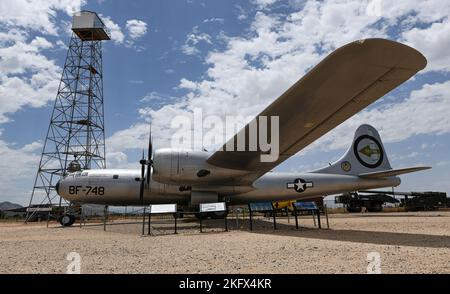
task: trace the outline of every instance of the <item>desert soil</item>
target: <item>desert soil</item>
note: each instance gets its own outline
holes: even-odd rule
[[[274,232],[270,219],[258,218],[251,233],[248,229],[248,224],[240,220],[238,230],[235,219],[229,219],[230,232],[223,232],[223,221],[205,221],[205,233],[199,233],[197,222],[180,222],[179,235],[172,234],[170,220],[164,224],[152,224],[153,236],[141,236],[141,224],[120,224],[116,221],[104,231],[102,225],[88,224],[81,228],[77,226],[62,228],[53,222],[48,229],[45,224],[0,223],[0,273],[65,273],[70,262],[65,259],[70,251],[81,254],[81,273],[359,273],[363,274],[367,272],[369,252],[377,252],[381,256],[381,273],[450,273],[450,212],[417,212],[413,213],[388,213],[344,215],[330,215],[330,229],[317,230],[310,217],[302,218],[300,230],[296,230],[294,220],[278,219],[278,228]],[[324,217],[321,224],[326,228]]]

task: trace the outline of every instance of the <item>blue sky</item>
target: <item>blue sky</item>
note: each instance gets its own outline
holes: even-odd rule
[[[402,3],[381,0],[353,1],[288,1],[266,0],[240,1],[114,1],[54,0],[44,1],[2,0],[0,4],[0,157],[0,198],[24,204],[29,198],[66,53],[65,45],[69,42],[71,13],[80,9],[93,10],[100,14],[111,31],[112,40],[104,43],[104,84],[108,167],[137,168],[140,151],[145,145],[148,122],[153,121],[156,146],[165,147],[172,131],[169,124],[175,115],[191,115],[194,108],[200,107],[206,115],[255,115],[334,49],[357,39],[381,37],[400,41],[420,50],[428,59],[428,67],[417,76],[383,98],[277,168],[286,171],[305,171],[317,168],[340,157],[351,142],[353,134],[359,124],[368,123],[378,127],[393,167],[432,165],[433,170],[405,176],[399,190],[436,190],[450,192],[450,39],[450,3],[446,1],[396,1]]]

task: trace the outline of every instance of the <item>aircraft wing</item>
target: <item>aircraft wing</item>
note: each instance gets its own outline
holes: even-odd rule
[[[264,110],[257,116],[279,116],[279,158],[273,162],[261,162],[260,156],[263,152],[258,147],[257,151],[216,151],[209,157],[208,163],[225,168],[251,171],[251,177],[242,180],[251,181],[266,173],[291,156],[295,154],[346,120],[410,78],[426,66],[427,60],[420,52],[403,44],[383,39],[366,39],[348,44],[336,50],[328,56]],[[248,135],[249,125],[247,125],[223,146],[223,150],[227,144],[234,144],[236,150],[238,136],[245,137],[245,150],[249,150],[248,145]]]

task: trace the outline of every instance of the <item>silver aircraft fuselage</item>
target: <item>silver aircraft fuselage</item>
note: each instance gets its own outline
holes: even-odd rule
[[[218,192],[219,200],[226,201],[231,205],[262,201],[275,201],[304,199],[335,194],[344,192],[371,189],[392,186],[398,186],[401,182],[399,177],[393,177],[381,179],[367,179],[356,176],[333,174],[324,174],[312,172],[306,173],[291,173],[269,172],[249,185],[219,185],[191,186],[192,190]],[[191,192],[190,190],[180,191],[180,185],[166,184],[153,180],[153,175],[150,184],[150,189],[146,188],[144,194],[143,203],[139,200],[140,179],[140,170],[110,169],[103,170],[91,170],[72,173],[63,178],[57,185],[58,194],[67,200],[76,203],[85,203],[111,205],[140,205],[174,203],[182,205],[189,205]],[[299,178],[304,182],[296,182]]]

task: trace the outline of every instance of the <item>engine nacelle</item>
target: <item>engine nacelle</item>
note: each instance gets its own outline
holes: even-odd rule
[[[223,184],[227,178],[233,178],[249,174],[248,171],[243,171],[227,169],[211,165],[206,160],[211,156],[211,152],[192,150],[166,149],[158,149],[155,153],[153,161],[153,180],[163,183],[177,185],[191,185],[214,184],[214,182]]]

